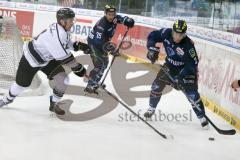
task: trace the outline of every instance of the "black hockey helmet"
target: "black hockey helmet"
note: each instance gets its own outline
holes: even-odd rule
[[[60,23],[60,20],[63,19],[74,18],[75,16],[75,14],[73,10],[69,8],[62,8],[58,10],[56,14],[57,22]]]
[[[174,24],[173,25],[173,30],[178,33],[186,33],[187,29],[187,25],[186,21],[182,20],[176,20]]]
[[[113,5],[106,5],[104,11],[105,9],[105,13],[110,12],[116,12],[116,7]]]

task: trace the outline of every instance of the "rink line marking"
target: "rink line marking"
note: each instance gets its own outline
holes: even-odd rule
[[[207,98],[208,97],[201,96],[201,100],[202,99],[204,104],[208,109],[214,113],[219,116],[231,125],[237,129],[240,130],[240,119],[225,109],[224,108],[224,107],[219,105],[212,101]],[[159,71],[159,66],[157,65],[152,65],[151,63],[144,59],[132,56],[126,54],[122,54],[121,57],[128,60],[129,61],[137,63],[142,63],[146,66],[151,68],[155,71]],[[164,60],[162,59],[164,58],[160,58],[160,61]]]

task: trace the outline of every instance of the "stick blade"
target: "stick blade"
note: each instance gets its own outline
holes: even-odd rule
[[[236,130],[234,129],[230,129],[232,130],[217,130],[218,132],[219,133],[223,135],[235,135],[236,134]]]

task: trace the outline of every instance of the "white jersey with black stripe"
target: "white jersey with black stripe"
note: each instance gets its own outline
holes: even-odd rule
[[[24,44],[23,49],[24,54],[29,63],[32,67],[40,67],[45,66],[49,63],[48,62],[54,59],[59,60],[63,60],[69,57],[71,54],[70,50],[73,50],[73,43],[70,38],[70,32],[66,31],[63,27],[56,23],[55,23],[51,25],[46,29],[44,30],[37,36],[31,42]],[[30,43],[31,45],[28,44]]]

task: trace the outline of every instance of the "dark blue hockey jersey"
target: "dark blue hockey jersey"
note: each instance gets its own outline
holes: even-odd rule
[[[111,40],[112,36],[113,37],[118,23],[123,23],[125,17],[123,17],[119,15],[117,15],[112,22],[107,21],[106,17],[105,16],[100,19],[95,25],[90,33],[88,37],[88,43],[89,45],[93,45],[96,48],[102,50],[103,45],[107,42]]]
[[[183,77],[187,75],[196,75],[197,73],[197,68],[199,60],[192,40],[187,36],[179,43],[178,44],[174,43],[172,36],[172,29],[170,28],[161,28],[163,29],[153,31],[149,34],[148,39],[147,46],[148,50],[151,47],[155,47],[156,43],[161,42],[162,42],[165,48],[167,56],[166,57],[166,63],[171,73],[175,76],[177,75]]]

